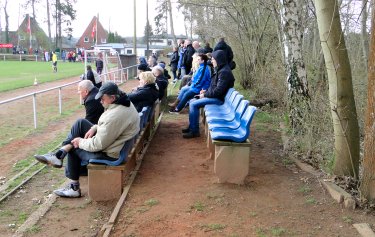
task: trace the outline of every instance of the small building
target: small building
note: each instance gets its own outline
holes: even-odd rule
[[[76,45],[77,48],[92,49],[95,45],[107,43],[108,33],[104,28],[97,17],[95,15],[79,39]]]

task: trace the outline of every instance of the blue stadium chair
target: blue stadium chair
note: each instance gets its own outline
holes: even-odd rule
[[[224,103],[227,103],[227,101],[232,101],[234,98],[233,92],[235,92],[235,89],[234,88],[230,88],[227,93],[224,99]],[[204,107],[204,111],[211,109],[209,108],[214,108],[218,106],[222,106],[220,105],[207,105]]]
[[[133,147],[135,140],[135,138],[133,137],[124,143],[124,145],[122,148],[118,159],[114,161],[102,159],[91,159],[90,158],[89,163],[101,164],[104,164],[110,166],[117,166],[125,162],[127,158],[129,153]]]
[[[231,121],[235,119],[240,119],[240,118],[245,111],[248,105],[249,105],[249,101],[247,100],[242,100],[239,105],[235,111],[235,113],[229,114],[225,116],[211,116],[206,118],[206,122],[208,123],[213,122],[222,122],[227,121],[227,122]]]
[[[231,104],[225,104],[216,109],[214,109],[206,110],[205,113],[206,118],[213,117],[223,117],[229,114],[235,114],[235,112],[236,110],[243,98],[243,95],[237,94],[235,97],[235,98]]]
[[[223,128],[225,127],[217,128],[213,129],[210,133],[213,140],[226,140],[240,143],[246,141],[250,134],[250,128],[251,122],[254,116],[256,111],[256,107],[252,106],[248,106],[241,119],[241,124],[237,129]]]

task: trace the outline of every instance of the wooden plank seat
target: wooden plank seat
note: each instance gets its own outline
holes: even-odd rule
[[[97,201],[111,200],[117,198],[121,196],[124,179],[125,175],[130,171],[132,167],[129,167],[133,164],[126,162],[129,154],[133,148],[135,141],[135,137],[125,142],[120,152],[119,159],[113,161],[102,159],[90,159],[88,167],[88,192],[91,199]]]
[[[95,201],[103,201],[116,199],[120,197],[123,189],[125,178],[135,167],[137,158],[138,158],[146,144],[150,138],[152,128],[155,124],[155,113],[158,113],[157,117],[159,117],[159,113],[156,109],[159,103],[155,102],[153,108],[145,106],[139,114],[140,118],[140,132],[131,139],[125,142],[120,152],[119,159],[113,161],[98,159],[92,159],[88,165],[88,192],[91,199]]]

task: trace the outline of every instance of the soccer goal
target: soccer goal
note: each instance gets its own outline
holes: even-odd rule
[[[100,74],[101,80],[103,82],[108,81],[112,81],[116,83],[121,83],[126,80],[126,76],[123,72],[123,67],[118,52],[114,50],[85,50],[84,53],[85,75],[86,73],[86,66],[91,64],[92,69],[96,71],[96,62],[101,60],[103,62],[103,66],[102,70]]]

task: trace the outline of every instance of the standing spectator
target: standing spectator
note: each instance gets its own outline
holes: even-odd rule
[[[191,70],[192,66],[192,62],[193,58],[192,57],[195,52],[195,49],[194,49],[190,40],[185,40],[186,48],[186,50],[183,57],[182,65],[184,66],[185,70],[185,74],[189,74]]]
[[[64,50],[62,50],[61,54],[61,58],[63,61],[64,63],[66,60],[66,51]]]
[[[220,38],[218,43],[216,45],[213,51],[214,52],[218,50],[223,50],[225,53],[227,60],[228,63],[231,69],[231,70],[235,69],[236,65],[234,61],[233,60],[233,52],[230,46],[225,42],[224,38]]]
[[[177,76],[176,71],[177,73],[178,65],[179,57],[178,52],[178,48],[179,47],[175,46],[173,48],[173,53],[171,57],[169,66],[170,66],[173,76],[173,82],[176,82],[178,77]]]
[[[45,61],[48,62],[50,61],[49,56],[49,52],[47,51],[46,50],[44,54],[45,56]]]
[[[200,48],[200,43],[198,41],[194,41],[192,44],[193,49],[194,47],[195,52],[197,52]]]
[[[103,60],[103,56],[101,52],[98,54],[98,58],[95,63],[96,66],[96,70],[99,75],[103,74],[102,73],[103,67],[104,67]]]
[[[210,53],[214,52],[213,51],[213,49],[209,46],[211,45],[207,42],[205,45],[204,50],[205,50],[205,54]]]
[[[54,73],[57,73],[57,56],[55,52],[52,52],[52,61],[53,69]]]
[[[97,124],[99,119],[99,118],[104,111],[104,109],[102,105],[99,100],[96,100],[95,97],[99,90],[91,81],[87,80],[82,80],[78,85],[78,92],[85,108],[86,112],[85,118],[93,124]]]
[[[183,138],[192,138],[200,136],[199,129],[199,124],[200,108],[201,108],[208,104],[223,104],[225,96],[229,89],[234,86],[234,77],[226,59],[226,53],[222,50],[217,50],[212,53],[212,61],[213,65],[216,69],[216,72],[211,79],[211,83],[209,87],[206,91],[202,90],[199,95],[199,99],[194,100],[194,99],[189,102],[189,126],[182,130],[183,134]]]
[[[184,40],[180,39],[178,43],[178,44],[179,49],[178,50],[179,58],[177,66],[178,74],[177,73],[177,78],[180,79],[185,75],[185,72],[182,76],[182,69],[183,65],[182,64],[183,56],[185,51],[185,47]]]

